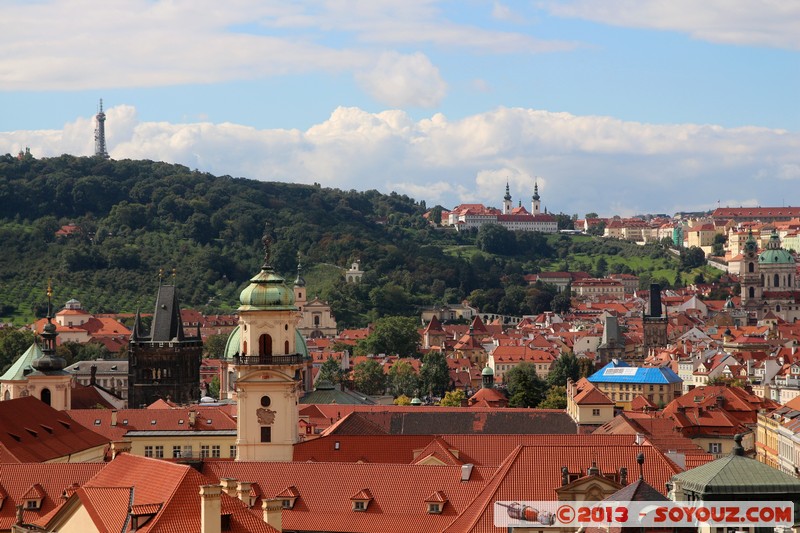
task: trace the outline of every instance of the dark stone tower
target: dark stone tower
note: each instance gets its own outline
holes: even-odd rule
[[[175,286],[161,285],[158,291],[154,313],[148,334],[142,331],[141,319],[138,311],[129,343],[129,375],[128,404],[130,408],[138,408],[149,404],[160,398],[178,403],[187,403],[200,401],[200,366],[202,354],[202,341],[199,330],[195,336],[186,336],[183,330],[177,293]]]
[[[660,284],[651,284],[650,289],[648,308],[643,317],[643,356],[646,357],[652,348],[663,348],[667,346],[668,342],[667,328],[668,324],[667,317],[662,313],[661,294]]]

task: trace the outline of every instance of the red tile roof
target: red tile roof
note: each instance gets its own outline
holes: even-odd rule
[[[25,505],[23,496],[35,483],[39,486],[43,494],[41,508],[37,510],[24,509],[23,519],[24,523],[31,523],[50,512],[63,502],[61,496],[65,491],[70,492],[74,491],[73,484],[83,484],[105,467],[105,463],[31,463],[27,464],[0,464],[0,489],[6,494],[0,509],[0,530],[9,531],[16,518],[16,505]]]
[[[292,510],[284,509],[282,515],[283,529],[293,531],[346,531],[356,533],[426,531],[441,531],[466,507],[494,472],[494,468],[474,467],[468,481],[462,481],[462,466],[378,464],[213,462],[204,462],[203,472],[214,479],[227,478],[255,481],[262,490],[261,498],[272,498],[289,485],[295,485],[300,495]],[[429,514],[426,499],[439,490],[448,501],[441,514]],[[364,512],[353,511],[351,499],[366,490],[373,499]]]
[[[105,409],[76,409],[66,411],[70,418],[88,427],[101,434],[111,441],[121,440],[130,431],[215,431],[236,430],[236,421],[230,416],[226,410],[219,407],[190,408],[124,409],[116,411],[116,425],[112,425],[115,412]],[[196,412],[196,420],[194,426],[190,425],[190,411]]]
[[[31,396],[0,402],[0,462],[41,462],[50,461],[109,444],[110,440],[71,419],[65,412],[56,410]]]

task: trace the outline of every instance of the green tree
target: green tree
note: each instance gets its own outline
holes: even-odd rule
[[[573,353],[562,353],[554,362],[547,377],[548,384],[552,386],[565,386],[569,378],[576,382],[579,378],[579,369],[577,359]]]
[[[608,263],[605,257],[600,256],[595,264],[594,275],[597,278],[601,278],[605,277],[608,272]]]
[[[484,224],[479,228],[475,243],[478,248],[484,252],[501,255],[513,255],[515,251],[516,241],[514,233],[506,228],[498,224]]]
[[[600,221],[599,223],[589,228],[586,232],[590,235],[597,236],[603,236],[605,231],[606,225],[605,221]]]
[[[443,396],[450,384],[449,370],[446,358],[444,354],[438,351],[431,351],[424,356],[420,372],[420,385],[422,390],[433,396]]]
[[[378,319],[372,332],[356,346],[356,353],[360,355],[375,354],[394,354],[403,357],[418,357],[418,348],[420,341],[417,319],[412,317],[404,317],[394,316]]]
[[[411,398],[408,398],[410,397],[403,395],[401,395],[394,399],[393,403],[394,405],[407,406],[411,405]]]
[[[28,330],[20,330],[9,328],[2,328],[0,331],[0,364],[3,372],[9,368],[14,361],[26,351],[34,343],[34,335],[32,331]]]
[[[456,407],[460,407],[465,399],[465,395],[464,391],[460,389],[455,390],[446,392],[444,397],[439,403],[440,406]]]
[[[388,383],[392,390],[393,395],[401,395],[412,396],[416,395],[419,389],[419,379],[413,367],[408,361],[398,360],[390,369],[388,373]]]
[[[599,217],[598,213],[594,212],[588,212],[590,213],[586,213],[584,218],[587,219],[594,219],[599,218]]]
[[[355,365],[353,372],[353,380],[355,389],[367,395],[375,395],[382,394],[385,389],[385,378],[381,364],[373,359],[368,359]]]
[[[535,407],[543,400],[548,387],[546,382],[537,375],[535,365],[528,362],[523,362],[514,367],[505,374],[508,392],[510,396],[509,407]]]
[[[340,383],[345,378],[345,373],[341,367],[341,363],[329,355],[327,360],[321,365],[319,373],[317,377],[317,382],[327,381],[333,384]]]
[[[702,249],[696,246],[691,246],[693,247],[680,249],[680,261],[683,268],[687,270],[705,265],[705,255]]]
[[[592,360],[586,357],[577,357],[577,364],[579,372],[578,375],[578,379],[591,376],[595,372],[594,363]]]
[[[209,384],[207,391],[207,395],[212,398],[219,399],[220,395],[220,380],[219,376],[215,375]]]
[[[224,351],[229,337],[227,334],[214,334],[207,337],[203,344],[203,355],[208,358],[219,359],[224,357],[225,355]]]
[[[571,290],[569,286],[564,291],[557,294],[553,299],[551,303],[551,307],[553,312],[561,314],[565,314],[569,312],[571,308]]]
[[[543,409],[566,409],[567,405],[566,391],[566,387],[558,386],[552,386],[547,392],[545,398],[541,401],[537,407]]]

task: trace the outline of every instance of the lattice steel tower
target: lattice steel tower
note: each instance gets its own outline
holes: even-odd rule
[[[95,155],[105,159],[109,158],[106,147],[105,133],[104,126],[106,116],[103,110],[103,103],[101,98],[100,101],[99,111],[95,118],[96,118],[95,138]]]

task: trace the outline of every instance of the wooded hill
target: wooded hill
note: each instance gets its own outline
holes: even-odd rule
[[[317,295],[330,302],[341,327],[361,325],[380,316],[417,314],[420,306],[459,301],[477,291],[486,310],[510,314],[538,312],[550,306],[553,294],[547,287],[525,287],[522,274],[560,267],[574,253],[584,253],[586,267],[594,267],[599,253],[609,255],[604,268],[626,270],[624,257],[638,257],[636,271],[666,272],[665,282],[678,263],[658,246],[637,247],[623,243],[598,243],[586,237],[511,233],[497,226],[475,233],[460,233],[430,226],[423,217],[427,206],[404,195],[338,189],[210,175],[178,165],[150,161],[108,160],[93,157],[19,158],[0,155],[0,321],[24,323],[44,314],[48,279],[53,279],[54,303],[59,309],[67,299],[76,298],[91,312],[130,312],[152,308],[161,268],[168,280],[174,268],[182,304],[207,312],[235,310],[239,292],[261,265],[263,252],[260,240],[267,224],[273,238],[272,257],[275,268],[291,282],[296,276],[299,256],[310,297]],[[359,258],[366,273],[362,284],[344,284],[342,271]],[[56,238],[56,231],[66,224],[78,225],[79,234]]]

